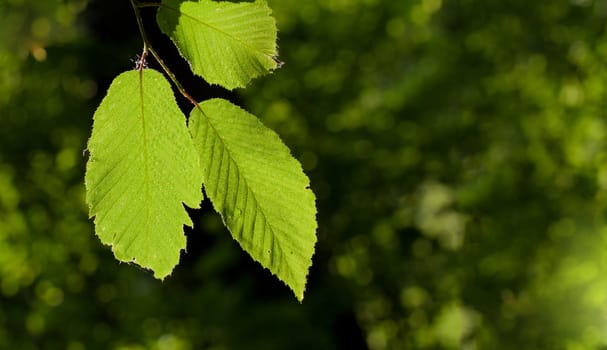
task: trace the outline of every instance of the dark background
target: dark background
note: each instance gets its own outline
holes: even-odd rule
[[[48,0],[44,1],[0,0],[0,348],[15,349],[536,349],[607,349],[607,227],[606,223],[607,193],[606,111],[607,103],[607,0],[538,1],[418,0],[406,1],[352,0],[268,1],[278,22],[280,55],[286,66],[234,93],[207,84],[190,74],[188,65],[155,26],[153,8],[143,10],[145,23],[154,45],[192,96],[199,100],[223,96],[247,108],[278,133],[302,163],[317,196],[319,237],[303,305],[298,303],[288,288],[248,257],[232,239],[207,200],[201,209],[190,211],[196,227],[186,230],[189,245],[173,275],[161,282],[135,265],[119,263],[97,238],[85,204],[83,180],[86,144],[95,110],[115,75],[135,67],[132,61],[143,48],[129,1]],[[178,95],[177,100],[187,112],[189,103]]]

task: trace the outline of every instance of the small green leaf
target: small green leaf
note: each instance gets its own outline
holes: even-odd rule
[[[201,76],[211,84],[218,84],[229,89],[246,86],[249,81],[278,67],[277,52],[277,31],[275,21],[267,4],[262,0],[238,3],[203,0],[197,1],[163,0],[157,16],[157,21],[162,31],[172,39],[182,54],[190,63],[194,73]]]
[[[88,144],[90,154],[85,179],[87,201],[91,217],[95,216],[96,233],[104,244],[111,245],[116,258],[121,261],[134,262],[143,267],[152,269],[156,277],[161,279],[168,276],[179,261],[180,251],[186,247],[183,225],[193,225],[182,203],[194,208],[199,206],[202,199],[201,191],[202,177],[199,166],[199,159],[186,125],[185,117],[176,104],[170,85],[160,73],[149,69],[141,71],[130,71],[121,74],[113,81],[106,96],[95,113],[92,135]]]
[[[293,290],[298,300],[302,300],[316,240],[316,216],[315,197],[309,186],[309,181],[297,160],[292,157],[289,150],[282,142],[276,133],[266,127],[254,116],[223,99],[211,99],[200,104],[200,109],[194,108],[190,120],[190,129],[201,158],[205,190],[216,211],[220,213],[231,234],[252,257],[266,267]]]

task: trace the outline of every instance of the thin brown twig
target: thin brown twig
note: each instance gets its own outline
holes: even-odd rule
[[[142,3],[137,0],[130,0],[135,13],[139,29],[143,42],[143,51],[137,65],[137,69],[141,72],[145,67],[145,60],[149,51],[161,66],[164,71],[169,77],[172,82],[183,96],[187,99],[198,109],[202,111],[197,101],[192,97],[187,92],[158,54],[153,48],[148,37],[144,27],[140,12],[140,8],[161,6],[161,3]]]
[[[181,84],[179,82],[175,76],[161,58],[158,54],[152,47],[148,47],[150,52],[161,66],[182,95],[187,99],[195,106],[198,108],[200,108],[196,100],[188,94]]]
[[[158,7],[162,6],[162,3],[159,2],[151,3],[142,2],[138,0],[133,0],[135,5],[139,8],[152,7]]]

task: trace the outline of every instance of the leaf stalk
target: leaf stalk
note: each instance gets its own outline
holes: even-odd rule
[[[176,77],[153,48],[144,27],[140,11],[141,8],[150,7],[157,7],[161,6],[161,3],[143,3],[137,0],[130,0],[135,13],[139,30],[143,41],[143,50],[141,56],[137,62],[137,70],[142,71],[146,66],[145,61],[149,51],[157,61],[181,94],[193,104],[196,108],[200,109],[200,107],[196,100],[185,90],[182,84],[178,81]]]

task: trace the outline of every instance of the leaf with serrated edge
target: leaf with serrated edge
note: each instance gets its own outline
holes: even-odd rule
[[[116,77],[95,114],[92,135],[88,143],[90,155],[85,176],[86,200],[90,209],[89,216],[95,217],[96,233],[104,244],[111,245],[115,256],[120,261],[133,262],[154,272],[155,277],[161,279],[169,275],[179,261],[180,251],[186,247],[183,225],[193,225],[182,203],[196,209],[202,200],[202,176],[199,165],[199,158],[186,125],[185,117],[178,107],[169,84],[161,73],[148,69],[141,71],[128,71]]]
[[[182,54],[190,63],[194,73],[201,76],[211,84],[217,84],[229,89],[245,86],[251,79],[267,73],[278,67],[277,52],[277,31],[275,21],[268,6],[265,1],[235,3],[204,0],[197,1],[163,0],[157,15],[157,21],[161,30],[172,39]]]
[[[267,268],[292,289],[298,299],[302,300],[316,240],[316,216],[315,197],[309,186],[309,180],[302,170],[301,166],[282,142],[276,133],[266,127],[254,116],[223,99],[211,99],[202,103],[192,111],[190,118],[190,129],[200,155],[205,190],[215,209],[220,214],[235,240],[257,261]]]

